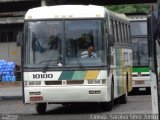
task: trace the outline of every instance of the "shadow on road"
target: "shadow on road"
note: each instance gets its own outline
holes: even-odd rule
[[[85,114],[92,113],[96,113],[103,112],[99,104],[91,103],[74,103],[76,104],[63,105],[59,107],[58,107],[55,109],[47,111],[46,114],[83,114],[87,113]]]
[[[151,95],[151,91],[152,90],[148,89],[145,91],[140,91],[137,89],[133,89],[129,94],[129,96],[138,95]]]
[[[72,104],[66,105],[61,105],[49,104],[48,106],[49,108],[44,115],[53,115],[54,113],[54,115],[58,114],[56,115],[62,114],[60,115],[67,114],[75,114],[75,115],[81,114],[85,115],[83,114],[90,114],[94,113],[92,114],[97,113],[95,114],[99,113],[100,114],[104,113],[108,114],[107,113],[109,114],[113,111],[107,111],[103,110],[101,105],[98,103],[76,103]],[[116,102],[114,102],[113,108],[112,110],[116,109],[118,107],[122,105]],[[33,114],[36,115],[40,115],[38,114]],[[55,107],[56,106],[58,107]]]

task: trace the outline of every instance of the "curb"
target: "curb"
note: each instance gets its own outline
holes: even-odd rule
[[[0,101],[11,100],[22,100],[24,98],[21,96],[0,96]]]
[[[20,94],[23,94],[18,91],[21,91],[22,86],[22,82],[20,81],[16,81],[14,82],[0,82],[0,91],[4,94],[0,94],[0,101],[10,101],[14,100],[12,101],[19,100],[23,100],[23,96]],[[10,92],[14,92],[17,94],[10,94]]]
[[[0,82],[0,87],[18,87],[22,86],[22,82],[20,81],[16,81],[14,82]]]

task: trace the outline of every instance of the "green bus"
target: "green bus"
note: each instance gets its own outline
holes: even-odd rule
[[[133,91],[145,91],[150,92],[150,81],[149,68],[148,55],[148,51],[147,30],[147,16],[146,14],[138,13],[129,13],[131,14],[127,14],[128,19],[129,18],[131,30],[131,38],[133,54],[133,64],[132,75],[132,79]]]

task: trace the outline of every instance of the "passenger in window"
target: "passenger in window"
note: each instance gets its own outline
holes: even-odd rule
[[[91,45],[89,46],[88,46],[87,50],[82,52],[80,56],[81,56],[81,58],[91,57],[92,58],[97,57],[97,55],[94,51],[94,47]]]

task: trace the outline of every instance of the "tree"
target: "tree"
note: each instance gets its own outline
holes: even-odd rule
[[[147,13],[150,8],[150,5],[148,4],[137,4],[133,5],[110,5],[109,7],[109,5],[105,7],[108,8],[110,10],[120,13]]]

